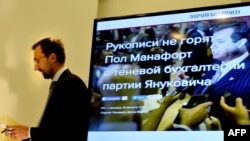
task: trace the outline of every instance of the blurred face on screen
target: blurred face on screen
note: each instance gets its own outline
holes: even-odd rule
[[[42,73],[42,74],[45,79],[49,79],[52,78],[53,74],[53,72],[51,68],[50,58],[51,58],[50,56],[46,57],[44,53],[43,53],[41,48],[39,44],[38,47],[37,46],[34,50],[34,69],[37,70]]]
[[[231,36],[233,33],[234,29],[232,28],[227,28],[218,31],[213,34],[213,39],[212,44],[210,48],[211,48],[212,54],[214,59],[224,61],[226,62],[231,60],[234,59],[238,51],[238,49],[237,42],[234,42],[231,37]]]
[[[138,34],[140,32],[140,28],[138,27],[131,27],[130,30],[132,34]]]

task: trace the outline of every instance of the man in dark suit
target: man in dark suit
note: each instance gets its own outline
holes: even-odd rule
[[[71,73],[69,69],[64,65],[65,61],[65,54],[63,45],[61,41],[57,39],[48,38],[44,38],[36,43],[31,47],[34,52],[34,62],[35,64],[34,69],[42,73],[43,77],[46,79],[51,79],[54,87],[50,92],[49,96],[48,101],[38,127],[29,127],[24,125],[8,126],[9,133],[8,131],[6,135],[12,138],[24,140],[41,141],[86,141],[87,139],[88,126],[89,116],[89,107],[91,95],[90,95],[84,82],[76,75]]]
[[[212,43],[210,47],[212,52],[213,59],[218,60],[212,65],[211,70],[207,71],[204,77],[200,79],[207,80],[211,80],[211,85],[208,86],[204,85],[196,85],[194,92],[188,92],[191,94],[197,95],[206,93],[210,95],[208,100],[213,102],[213,106],[212,104],[210,114],[211,115],[218,118],[221,122],[222,128],[225,129],[236,124],[231,119],[227,117],[220,105],[219,106],[221,96],[226,96],[226,102],[232,106],[234,106],[233,100],[234,102],[237,97],[243,98],[243,104],[248,108],[250,108],[250,91],[249,93],[250,85],[250,58],[248,50],[249,44],[249,32],[248,27],[246,23],[242,21],[234,21],[230,20],[220,23],[216,24],[213,28],[213,39]]]
[[[227,19],[222,21],[218,23],[213,26],[213,38],[212,43],[210,47],[211,48],[212,56],[216,61],[211,65],[210,70],[206,71],[205,75],[201,78],[200,82],[196,86],[194,91],[189,91],[193,90],[191,86],[188,92],[188,93],[192,95],[196,95],[209,94],[208,100],[213,102],[210,111],[210,115],[218,118],[221,123],[222,129],[227,129],[233,126],[237,125],[234,121],[229,118],[221,107],[219,103],[222,96],[226,96],[226,103],[231,106],[235,106],[235,99],[239,97],[243,100],[243,103],[249,110],[250,106],[250,91],[249,93],[250,85],[250,58],[248,50],[249,48],[249,28],[246,23],[246,22],[238,20]],[[176,79],[179,80],[185,78],[189,76],[181,75]],[[210,80],[210,85],[205,85],[204,86],[206,80]],[[204,83],[201,83],[203,79]]]
[[[217,64],[221,67],[217,70],[208,71],[203,79],[211,79],[212,85],[207,89],[203,86],[198,85],[194,94],[198,94],[209,93],[209,100],[213,101],[213,105],[211,108],[211,115],[219,118],[222,124],[222,128],[227,128],[227,126],[232,126],[234,123],[230,119],[226,117],[222,109],[219,104],[220,98],[225,94],[231,93],[231,96],[227,96],[227,102],[232,102],[228,104],[234,104],[233,102],[237,97],[241,97],[243,100],[243,104],[248,108],[250,108],[250,91],[249,93],[250,85],[250,58],[248,50],[249,44],[249,39],[248,27],[246,23],[242,21],[228,21],[221,23],[217,24],[213,29],[213,39],[211,47],[212,54],[214,59],[219,60],[214,64]]]

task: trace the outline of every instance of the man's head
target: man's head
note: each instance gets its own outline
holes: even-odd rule
[[[159,25],[154,28],[156,38],[161,38],[166,34],[167,30],[167,29],[166,25]]]
[[[245,22],[237,21],[229,21],[221,23],[220,23],[214,26],[213,29],[213,38],[212,42],[211,49],[213,56],[214,59],[221,60],[227,62],[238,57],[244,53],[248,51],[249,42],[248,40],[249,32],[247,24]]]
[[[32,47],[33,52],[34,50],[34,69],[40,71],[43,75],[45,79],[52,79],[55,73],[64,65],[65,61],[65,53],[64,49],[63,44],[59,39],[45,38],[35,43]]]
[[[130,30],[132,34],[139,34],[140,32],[140,27],[131,27]]]
[[[209,22],[205,21],[200,21],[202,22],[198,22],[197,25],[197,30],[204,31],[202,32],[209,30],[210,24]]]

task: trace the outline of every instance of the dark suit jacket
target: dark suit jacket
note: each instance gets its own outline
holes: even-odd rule
[[[87,141],[87,137],[89,116],[89,106],[91,97],[84,82],[77,76],[73,74],[68,70],[65,70],[57,82],[55,87],[50,96],[43,115],[39,126],[31,128],[31,133],[30,131],[32,141]]]
[[[208,89],[207,93],[209,94],[209,98],[213,103],[212,107],[211,108],[211,115],[212,115],[219,118],[222,124],[222,127],[227,128],[225,127],[230,126],[234,124],[224,113],[220,106],[219,105],[220,98],[225,92],[229,92],[233,95],[232,96],[234,102],[236,97],[241,97],[243,100],[244,105],[248,108],[250,108],[250,61],[250,57],[247,57],[246,59],[241,62],[245,64],[245,69],[233,69],[230,71],[217,82]],[[205,78],[211,79],[213,75],[216,72],[212,71],[211,71],[206,73]],[[201,91],[202,86],[197,86],[195,91],[194,94],[200,94],[200,89]]]

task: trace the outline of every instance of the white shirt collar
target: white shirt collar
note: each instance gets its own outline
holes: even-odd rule
[[[234,66],[236,64],[240,64],[244,59],[248,57],[249,53],[247,52],[245,53],[239,57],[234,59],[230,61],[225,63],[226,62],[221,62],[223,63],[227,66]],[[225,69],[221,69],[221,74],[218,80],[220,79],[225,75],[231,70],[232,70],[232,67],[226,67]]]
[[[52,81],[58,81],[58,80],[61,75],[67,68],[68,67],[64,66],[58,70],[52,79]]]
[[[231,65],[238,64],[244,60],[246,58],[248,58],[246,57],[250,54],[247,52],[245,52],[245,53],[241,55],[241,56],[234,59],[226,63],[224,62],[221,63],[225,63],[227,65]]]
[[[203,31],[199,30],[196,31],[199,32],[203,38],[205,35],[205,33]]]

